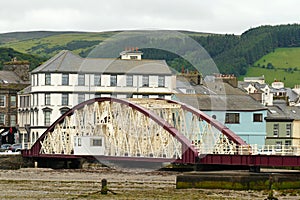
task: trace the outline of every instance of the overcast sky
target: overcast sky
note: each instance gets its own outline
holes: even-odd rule
[[[80,31],[100,31],[123,30],[154,29],[189,30],[193,31],[219,33],[240,34],[250,28],[268,24],[273,25],[277,24],[300,23],[300,0],[174,0],[170,1],[164,0],[83,0],[0,0],[0,33],[19,31],[48,30],[61,31],[65,30]]]

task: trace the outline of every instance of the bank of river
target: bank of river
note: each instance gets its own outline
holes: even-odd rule
[[[240,191],[212,189],[176,189],[175,183],[177,178],[175,177],[183,173],[175,172],[167,172],[136,170],[116,170],[105,168],[98,169],[64,170],[59,170],[36,168],[23,168],[16,170],[0,170],[0,199],[179,199],[240,199],[257,199],[261,200],[267,198],[269,191],[265,190],[261,191]],[[296,190],[285,190],[283,191],[274,191],[275,196],[280,200],[287,199],[299,199],[300,195],[300,191]],[[108,188],[112,190],[115,194],[110,192],[106,195],[101,195],[99,192],[101,188],[101,179],[107,179],[108,183]]]

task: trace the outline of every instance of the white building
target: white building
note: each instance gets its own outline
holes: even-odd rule
[[[172,92],[175,87],[174,82],[175,77],[164,60],[145,60],[141,59],[142,52],[133,50],[121,53],[121,59],[103,58],[82,58],[69,51],[62,51],[31,72],[31,86],[23,91],[19,92],[19,129],[22,134],[31,133],[28,137],[29,142],[34,142],[46,129],[50,125],[66,111],[76,105],[86,100],[97,97],[137,98],[162,98],[171,99]]]
[[[244,90],[251,96],[261,103],[266,106],[268,105],[269,106],[273,105],[273,94],[272,89],[269,85],[256,82],[239,82],[239,88],[243,89]]]

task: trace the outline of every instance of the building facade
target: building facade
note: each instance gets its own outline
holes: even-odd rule
[[[229,75],[216,75],[210,78],[205,77],[204,81],[197,85],[189,83],[188,81],[183,84],[183,80],[177,83],[177,92],[173,97],[174,99],[190,105],[202,111],[226,126],[243,139],[246,143],[253,144],[264,145],[266,134],[266,123],[265,118],[267,115],[267,108],[252,97],[236,86],[238,86],[236,77]],[[189,88],[189,90],[193,89],[195,93],[189,93],[185,92],[184,88]]]
[[[17,125],[18,117],[18,109],[17,107],[19,99],[18,98],[17,93],[29,85],[29,63],[26,61],[18,61],[14,59],[10,62],[4,63],[3,69],[0,73],[0,118],[1,144],[10,143],[8,144],[18,143],[20,140],[19,135],[17,129],[18,123]]]
[[[266,145],[272,145],[277,146],[279,149],[282,146],[300,146],[300,108],[295,106],[287,106],[285,101],[281,102],[283,103],[268,107],[268,115],[266,119],[267,125],[267,130]]]
[[[121,53],[121,59],[99,58],[82,58],[68,51],[63,51],[58,54],[31,72],[31,86],[18,95],[22,100],[19,105],[20,127],[24,134],[29,133],[28,140],[32,142],[36,139],[60,116],[65,112],[74,106],[86,100],[97,97],[136,98],[162,98],[171,99],[172,92],[174,87],[173,85],[175,77],[164,60],[145,60],[141,59],[141,52],[135,50]],[[30,104],[28,108],[28,101]]]

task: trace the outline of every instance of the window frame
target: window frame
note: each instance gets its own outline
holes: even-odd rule
[[[279,137],[279,124],[277,123],[275,124],[273,124],[273,137]]]
[[[62,76],[62,85],[69,85],[69,74],[65,73],[63,73]]]
[[[0,95],[0,107],[6,107],[6,95]],[[3,102],[3,106],[2,104]]]
[[[142,87],[149,87],[149,75],[143,75],[142,78]]]
[[[165,76],[158,76],[158,87],[165,87]]]
[[[228,124],[240,124],[240,113],[226,113],[225,116],[225,123]]]
[[[101,86],[101,74],[95,74],[94,77],[94,86]],[[96,77],[97,77],[97,78],[96,79]]]
[[[110,86],[114,87],[117,86],[117,75],[112,74],[111,76],[110,74]]]
[[[45,85],[51,85],[51,74],[49,73],[45,73]]]
[[[13,114],[11,115],[10,116],[10,126],[14,127],[15,125],[16,127],[17,117],[17,116]]]
[[[103,145],[103,138],[91,138],[90,141],[90,146],[93,147],[102,147]]]
[[[126,86],[129,87],[133,87],[133,75],[126,75]]]
[[[50,126],[51,124],[51,111],[50,110],[46,110],[45,112],[44,110],[44,125],[46,126]]]
[[[69,94],[67,93],[62,93],[61,101],[61,105],[64,106],[68,106],[69,102]]]
[[[80,93],[78,95],[78,100],[77,98],[78,104],[84,102],[85,100],[85,94],[83,93],[84,94]]]
[[[0,125],[6,125],[5,121],[6,123],[6,114],[4,113],[0,113]]]
[[[286,124],[286,135],[287,137],[291,137],[292,128],[292,124]]]
[[[85,74],[78,74],[78,86],[85,86]]]
[[[45,97],[44,101],[45,105],[51,105],[51,94],[49,93],[45,93]]]
[[[10,107],[16,107],[17,105],[17,96],[15,95],[11,95],[10,98]],[[13,101],[13,96],[15,98]]]
[[[253,116],[253,122],[263,122],[263,114],[261,113],[254,113]]]

